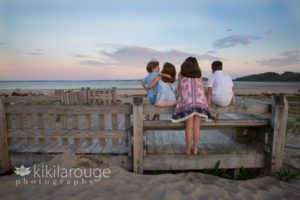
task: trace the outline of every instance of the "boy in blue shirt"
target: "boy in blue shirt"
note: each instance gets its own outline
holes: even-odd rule
[[[156,101],[157,85],[157,84],[150,88],[149,85],[160,75],[159,72],[160,68],[159,66],[159,62],[154,60],[148,63],[146,69],[149,74],[143,79],[142,84],[144,88],[147,92],[147,94],[148,100],[151,105],[154,105]]]
[[[143,82],[141,82],[144,88],[147,92],[148,101],[151,105],[155,105],[156,101],[157,89],[157,83],[159,82],[160,78],[160,76],[164,76],[165,77],[170,78],[170,75],[166,74],[161,74],[159,73],[160,69],[159,62],[155,60],[151,60],[147,65],[146,69],[149,74],[141,81]],[[153,118],[153,120],[159,119],[159,115],[154,115]],[[149,120],[151,118],[148,116],[145,118]]]

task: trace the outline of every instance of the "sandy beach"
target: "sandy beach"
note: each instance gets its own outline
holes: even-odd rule
[[[16,187],[16,180],[20,179],[19,175],[4,176],[0,177],[0,199],[74,199],[78,200],[83,199],[170,199],[178,200],[184,199],[282,199],[300,199],[300,181],[282,182],[274,178],[268,176],[251,180],[241,181],[230,180],[204,174],[191,172],[176,174],[150,175],[140,175],[132,173],[116,165],[105,165],[96,162],[86,157],[67,153],[55,156],[49,161],[39,163],[38,166],[45,165],[59,165],[68,168],[82,168],[107,167],[111,170],[110,177],[91,184],[83,184],[75,186],[71,184],[59,184],[55,185],[51,184],[20,184]],[[29,180],[34,178],[32,173],[25,177]]]
[[[103,163],[96,159],[92,159],[88,156],[65,153],[64,154],[41,156],[44,159],[38,160],[24,156],[15,161],[12,155],[12,163],[14,167],[19,166],[20,162],[32,170],[34,162],[36,167],[57,165],[69,169],[74,168],[78,169],[97,168],[109,168],[111,173],[109,178],[104,178],[99,181],[81,183],[74,177],[69,178],[70,183],[64,182],[61,185],[58,181],[54,184],[52,179],[48,182],[45,181],[40,184],[36,183],[31,183],[35,178],[33,172],[29,175],[22,177],[16,174],[3,176],[0,177],[0,199],[75,199],[77,200],[84,199],[172,199],[176,200],[183,199],[300,199],[300,181],[295,179],[290,182],[284,182],[274,177],[266,176],[244,181],[239,181],[226,179],[197,172],[189,172],[174,174],[169,173],[154,175],[142,175],[131,172],[114,163]],[[289,149],[285,148],[284,163],[299,168],[300,158],[299,149]],[[40,95],[54,95],[54,89],[43,89],[41,90],[21,90],[23,94]],[[300,140],[300,135],[296,133],[289,133],[287,139],[287,144],[298,145]],[[143,90],[135,89],[129,92],[125,90],[118,90],[117,95],[130,97],[129,96],[137,94],[145,94]],[[0,93],[10,94],[15,90],[0,90]],[[25,178],[28,182],[23,182]]]

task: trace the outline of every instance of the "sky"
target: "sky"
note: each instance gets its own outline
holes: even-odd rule
[[[207,77],[211,72],[211,63],[216,60],[221,60],[223,64],[223,69],[234,78],[246,75],[272,71],[279,73],[290,71],[300,72],[300,6],[300,0],[253,0],[249,1],[233,0],[118,0],[0,0],[0,80],[75,80],[140,79],[147,75],[146,66],[151,59],[159,60],[161,69],[166,61],[175,64],[178,73],[183,60],[190,56],[196,57],[204,76]]]

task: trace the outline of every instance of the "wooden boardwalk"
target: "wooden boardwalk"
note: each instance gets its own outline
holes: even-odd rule
[[[80,139],[80,145],[76,145],[72,139],[68,139],[67,145],[64,145],[63,139],[58,139],[57,144],[52,144],[49,137],[45,139],[45,144],[41,144],[36,137],[35,141],[30,141],[26,138],[22,138],[19,142],[13,141],[9,148],[9,152],[20,152],[53,153],[68,152],[98,154],[109,154],[128,155],[128,147],[122,139],[118,140],[118,145],[113,145],[112,140],[106,139],[104,144],[101,144],[100,139],[92,139],[92,143],[88,143],[85,139]],[[232,133],[234,132],[215,130],[201,130],[199,147],[200,149],[199,154],[228,153],[246,153],[260,151],[260,150],[250,144],[236,143],[232,138]],[[162,130],[158,131],[150,130],[145,132],[146,139],[145,143],[146,145],[146,152],[148,155],[155,154],[184,154],[185,142],[185,130]],[[107,130],[111,130],[112,122],[110,115],[105,115],[105,126]],[[124,128],[124,115],[117,115],[119,130]],[[92,129],[97,129],[96,116],[92,116]],[[85,130],[85,123],[83,117],[80,121],[79,130]],[[162,115],[160,119],[165,120],[169,119],[170,116]],[[230,114],[222,115],[222,118],[229,118]],[[12,126],[15,126],[15,118],[12,118]],[[37,119],[33,119],[33,124],[36,124]],[[56,123],[60,126],[60,121]]]
[[[228,153],[247,153],[252,152],[252,153],[256,152],[260,153],[262,150],[253,146],[253,145],[245,143],[238,143],[233,141],[232,138],[231,133],[214,130],[205,130],[200,133],[199,154],[212,154],[219,153],[217,154]],[[147,155],[168,154],[184,154],[185,144],[185,131],[146,131],[146,149]]]
[[[209,110],[213,113],[222,113],[221,119],[212,122],[202,121],[200,130],[199,152],[197,156],[191,155],[185,155],[185,122],[171,123],[170,117],[175,107],[156,107],[143,102],[143,96],[135,96],[131,103],[104,105],[85,104],[67,105],[56,102],[32,102],[26,99],[10,99],[6,101],[6,97],[0,97],[0,148],[1,152],[0,163],[0,169],[8,170],[10,166],[9,153],[60,153],[67,152],[97,155],[111,159],[113,158],[120,161],[130,163],[134,172],[141,173],[145,170],[186,170],[212,168],[218,160],[221,164],[220,168],[238,169],[242,167],[247,168],[259,168],[264,167],[268,168],[273,172],[279,171],[282,165],[283,150],[285,142],[285,133],[288,105],[285,97],[281,95],[273,96],[271,102],[264,102],[241,98],[236,106],[221,107],[211,106]],[[160,114],[160,121],[144,121],[144,115]]]

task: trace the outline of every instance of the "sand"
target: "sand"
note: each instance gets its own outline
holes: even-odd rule
[[[86,200],[91,199],[128,199],[132,200],[137,199],[169,199],[173,200],[188,199],[288,199],[300,199],[300,181],[282,182],[272,177],[265,177],[244,181],[238,181],[225,179],[200,173],[192,172],[176,174],[146,175],[141,175],[132,173],[116,165],[103,165],[92,160],[87,157],[66,153],[55,156],[50,160],[39,163],[38,167],[45,165],[51,166],[56,165],[67,168],[108,168],[111,170],[110,177],[91,184],[82,184],[75,187],[74,185],[60,184],[55,185],[47,184],[34,185],[30,184],[25,185],[23,184],[16,186],[16,181],[22,177],[16,175],[4,176],[0,177],[0,199],[69,199],[78,200],[82,199]],[[29,180],[33,178],[33,172],[25,178]]]
[[[110,178],[99,181],[92,184],[79,184],[77,185],[64,183],[55,185],[51,184],[20,184],[16,187],[16,181],[23,178],[15,174],[8,176],[0,176],[0,199],[10,200],[11,199],[71,199],[78,200],[82,199],[86,200],[91,199],[128,199],[132,200],[137,199],[170,199],[174,200],[185,199],[284,199],[300,199],[300,180],[295,180],[289,183],[280,181],[275,178],[269,176],[245,181],[238,181],[225,179],[205,174],[192,172],[176,174],[150,175],[140,175],[132,173],[121,167],[113,164],[104,165],[88,157],[65,153],[66,154],[57,155],[52,158],[47,158],[36,166],[48,165],[51,166],[56,165],[67,168],[109,168],[111,171]],[[299,150],[289,149],[285,149],[285,161],[298,168],[300,155]],[[37,94],[52,95],[55,90],[33,90],[21,91],[25,93],[30,92]],[[295,142],[299,144],[300,139],[299,135],[292,137],[288,134],[287,143]],[[33,179],[33,174],[24,177],[28,180]],[[8,91],[0,90],[0,93],[12,92],[14,90]],[[69,181],[76,181],[77,179],[73,177]]]

